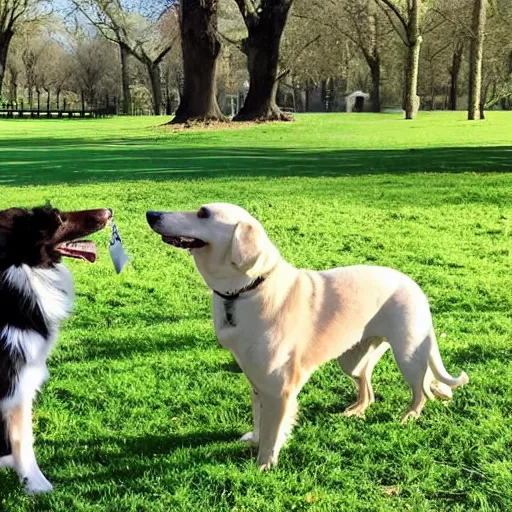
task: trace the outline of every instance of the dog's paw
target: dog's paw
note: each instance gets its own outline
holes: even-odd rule
[[[14,460],[12,456],[13,455],[7,455],[9,456],[0,457],[0,469],[3,469],[14,468]]]
[[[349,417],[356,416],[354,417],[364,418],[365,416],[365,412],[367,408],[366,404],[355,403],[347,408],[343,413],[344,417]]]
[[[430,389],[435,396],[442,399],[451,399],[453,395],[452,390],[449,386],[443,383],[436,380],[433,380],[430,385]]]
[[[259,470],[262,472],[268,471],[272,469],[273,467],[277,465],[277,461],[269,461],[271,462],[263,463],[259,463]]]
[[[407,422],[412,419],[415,420],[421,415],[416,411],[408,411],[401,420],[401,422],[399,423],[403,424],[407,423]]]
[[[250,445],[258,445],[259,443],[259,437],[255,433],[251,431],[242,436],[239,440]]]
[[[53,487],[40,470],[36,468],[23,478],[22,477],[22,482],[25,489],[29,494],[36,494],[49,492],[53,490]]]

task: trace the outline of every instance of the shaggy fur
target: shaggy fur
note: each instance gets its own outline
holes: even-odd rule
[[[33,449],[32,420],[31,410],[34,397],[48,377],[46,360],[56,340],[60,324],[69,314],[73,300],[73,288],[71,274],[61,262],[63,250],[74,240],[103,228],[111,216],[110,210],[97,210],[64,213],[49,207],[29,210],[14,208],[0,212],[0,328],[0,467],[13,467],[17,472],[27,491],[32,493],[48,491],[53,488],[39,469]]]

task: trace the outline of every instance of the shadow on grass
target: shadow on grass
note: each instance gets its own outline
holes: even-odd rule
[[[255,456],[243,443],[236,443],[241,433],[233,430],[220,430],[212,432],[199,431],[187,434],[150,435],[121,439],[117,437],[106,437],[87,441],[79,440],[71,442],[53,441],[45,441],[46,447],[51,449],[52,456],[45,460],[42,469],[63,466],[71,461],[75,465],[80,466],[84,465],[89,466],[94,465],[94,474],[88,477],[94,485],[115,482],[119,485],[119,490],[126,487],[143,492],[147,489],[137,489],[138,479],[150,472],[154,473],[165,472],[165,466],[176,466],[176,462],[172,462],[158,457],[169,455],[181,448],[193,451],[194,465],[232,463],[241,464]],[[22,492],[14,471],[9,471],[0,474],[7,484],[0,487],[0,500],[18,495]],[[84,476],[80,475],[57,479],[52,477],[49,470],[47,475],[58,490],[60,485],[83,484]],[[80,493],[93,499],[100,499],[102,493],[101,489],[81,491]],[[189,465],[189,461],[183,461],[181,465]],[[69,462],[62,462],[65,458]]]
[[[454,348],[450,357],[451,360],[454,364],[462,367],[466,364],[476,364],[480,365],[492,362],[506,363],[503,362],[512,360],[512,346],[502,346],[479,344],[473,344],[462,348]]]
[[[173,140],[153,142],[146,138],[124,142],[117,139],[100,141],[71,139],[67,140],[37,139],[18,141],[0,141],[0,185],[12,186],[94,182],[112,182],[130,180],[146,180],[161,181],[177,179],[197,179],[230,177],[337,176],[352,176],[372,174],[399,174],[431,172],[503,172],[512,171],[512,146],[480,147],[451,147],[389,150],[355,149],[307,149],[210,147],[185,145],[173,146]]]
[[[68,347],[64,346],[59,350],[59,354],[55,357],[59,364],[63,363],[102,360],[115,360],[130,359],[137,356],[155,354],[174,354],[189,350],[214,348],[219,345],[213,333],[211,337],[189,335],[173,332],[166,336],[161,334],[156,335],[145,332],[141,341],[141,332],[137,329],[132,336],[128,336],[97,339],[81,339],[79,352],[74,346]],[[225,371],[230,371],[226,367]]]

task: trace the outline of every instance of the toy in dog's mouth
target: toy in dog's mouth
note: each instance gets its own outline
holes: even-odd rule
[[[181,236],[169,236],[163,235],[162,239],[165,243],[181,249],[194,249],[201,248],[207,245],[203,240],[191,237]]]
[[[55,249],[63,256],[71,258],[82,259],[91,263],[95,263],[97,256],[96,244],[92,241],[86,240],[78,240],[76,241],[60,243]]]

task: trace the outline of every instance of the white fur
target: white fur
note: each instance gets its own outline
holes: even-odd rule
[[[258,461],[261,468],[266,469],[276,463],[279,452],[295,421],[298,393],[315,369],[331,359],[337,359],[342,369],[352,377],[358,389],[358,401],[346,410],[345,415],[362,415],[374,399],[371,377],[374,366],[390,345],[400,370],[411,389],[412,401],[401,422],[419,415],[427,397],[432,397],[431,387],[434,378],[443,385],[438,394],[449,397],[452,388],[466,384],[469,378],[463,371],[457,379],[449,375],[443,365],[436,341],[428,300],[417,284],[404,274],[389,268],[359,265],[318,272],[295,268],[282,259],[259,222],[242,209],[234,205],[217,203],[203,206],[208,215],[200,215],[196,212],[161,212],[153,229],[165,238],[178,236],[198,238],[206,243],[203,247],[191,250],[197,268],[211,290],[225,294],[247,287],[259,277],[265,277],[258,287],[241,293],[230,307],[231,320],[227,319],[227,301],[217,294],[213,295],[213,318],[215,331],[220,344],[231,351],[253,387],[253,405],[254,429],[241,439],[246,442],[259,443]]]
[[[14,468],[14,460],[12,456],[13,455],[7,455],[9,456],[0,457],[0,469]]]
[[[7,345],[24,351],[27,358],[27,366],[21,371],[19,383],[13,395],[0,401],[0,409],[6,411],[20,404],[26,400],[33,400],[36,392],[48,378],[48,371],[46,365],[46,360],[55,343],[60,323],[69,316],[74,296],[72,278],[70,272],[63,264],[59,264],[53,269],[34,269],[24,265],[20,267],[11,267],[5,273],[5,279],[12,287],[16,288],[25,295],[27,301],[36,301],[42,312],[50,332],[50,340],[45,340],[39,333],[21,330],[7,326],[1,334],[6,335]]]

